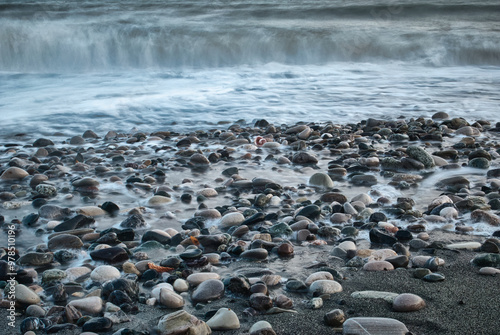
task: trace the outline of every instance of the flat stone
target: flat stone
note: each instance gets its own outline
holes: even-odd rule
[[[153,195],[148,201],[148,205],[152,207],[160,207],[171,202],[172,202],[172,200],[171,198],[159,195]]]
[[[388,318],[368,317],[356,317],[354,318],[350,318],[345,321],[343,325],[343,334],[346,335],[406,335],[409,331],[405,325],[401,322],[397,320]]]
[[[443,281],[445,280],[445,276],[439,273],[431,273],[427,275],[426,275],[422,278],[424,281],[433,282],[438,282]]]
[[[179,335],[183,334],[190,335],[208,335],[212,333],[210,327],[204,322],[198,319],[194,316],[182,310],[176,312],[165,315],[159,320],[157,327],[162,335]]]
[[[109,248],[101,249],[90,252],[90,256],[93,260],[102,261],[112,264],[130,259],[127,253],[123,248],[119,247],[111,247]]]
[[[500,254],[488,253],[484,254],[481,254],[475,257],[472,261],[472,263],[478,266],[485,267],[496,267],[494,268],[500,267]]]
[[[450,249],[459,250],[473,250],[478,249],[481,247],[481,243],[477,242],[461,242],[459,243],[455,243],[447,245],[446,248]]]
[[[479,274],[486,275],[491,275],[489,276],[500,274],[500,269],[498,269],[491,267],[484,267],[479,270]]]
[[[394,311],[399,312],[408,312],[417,311],[425,307],[425,302],[422,298],[417,295],[409,293],[404,293],[399,295],[394,299],[392,307]]]
[[[213,330],[232,330],[240,328],[240,322],[238,317],[235,312],[227,308],[220,308],[213,317],[208,320],[206,324]]]
[[[394,299],[399,295],[398,293],[379,291],[356,291],[351,294],[351,297],[355,298],[366,299],[382,299],[390,303],[393,303]]]
[[[247,250],[240,254],[240,257],[245,259],[258,261],[259,260],[263,260],[267,259],[268,255],[268,251],[266,249],[262,248],[255,248],[257,249],[253,249]]]
[[[204,303],[221,298],[224,294],[224,286],[223,282],[217,279],[210,279],[201,283],[195,290],[192,295],[193,302],[202,302]]]
[[[69,268],[64,271],[67,273],[67,280],[70,281],[78,281],[82,279],[87,277],[91,272],[92,271],[90,268],[86,267],[75,267],[73,268]]]
[[[98,216],[102,216],[107,214],[107,212],[101,208],[97,206],[83,206],[85,207],[80,207],[76,212],[83,215],[88,216],[94,217]]]
[[[105,281],[116,279],[120,277],[120,271],[116,268],[112,266],[106,265],[102,265],[97,267],[91,272],[90,277],[94,282],[104,283]]]
[[[95,317],[84,323],[82,327],[82,331],[85,332],[106,332],[112,329],[113,323],[109,318],[103,317]]]
[[[43,283],[47,284],[52,282],[61,280],[65,278],[66,278],[67,274],[63,271],[58,269],[48,269],[50,270],[45,270],[42,274],[42,283]]]
[[[46,253],[30,252],[20,257],[17,261],[18,264],[26,265],[39,266],[49,264],[52,262],[53,258],[53,254],[51,253]]]
[[[500,226],[500,217],[492,213],[479,209],[475,210],[471,213],[471,220],[474,222],[485,222],[493,226]]]

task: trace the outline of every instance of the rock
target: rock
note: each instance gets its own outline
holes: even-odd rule
[[[479,270],[479,274],[486,275],[494,276],[495,275],[500,274],[500,269],[498,269],[491,267],[483,267]]]
[[[408,293],[404,293],[399,295],[394,299],[392,307],[394,311],[399,312],[408,312],[417,311],[425,307],[425,302],[422,298],[417,295]]]
[[[214,300],[221,298],[224,294],[224,285],[221,280],[215,279],[210,279],[201,283],[195,290],[192,295],[193,302],[200,302],[205,303],[209,301]]]
[[[291,227],[287,224],[283,222],[282,222],[275,224],[269,228],[269,234],[273,237],[279,237],[289,235],[293,233],[293,231]]]
[[[316,164],[318,163],[318,159],[314,156],[306,152],[298,152],[300,153],[296,153],[292,158],[292,162],[295,164],[305,165]]]
[[[102,265],[97,267],[91,272],[90,277],[94,282],[103,283],[109,280],[111,280],[116,279],[120,277],[120,271],[116,268],[112,266],[106,265]]]
[[[322,271],[318,271],[320,272],[316,272],[307,277],[306,281],[305,279],[305,283],[308,287],[309,286],[315,281],[320,280],[332,280],[334,279],[332,274],[330,272]]]
[[[477,266],[486,267],[493,267],[497,268],[500,267],[500,254],[488,253],[484,254],[481,254],[475,257],[471,262]]]
[[[213,330],[232,330],[240,328],[240,323],[238,317],[235,312],[227,308],[220,308],[213,317],[205,323]]]
[[[82,311],[91,314],[96,314],[100,313],[103,307],[103,302],[101,298],[96,296],[93,296],[89,297],[71,301],[68,305],[69,305],[73,306]]]
[[[486,211],[479,209],[475,209],[471,214],[471,220],[473,220],[473,222],[485,222],[493,226],[500,226],[500,217],[496,215]]]
[[[272,299],[270,297],[265,294],[261,293],[255,293],[250,296],[249,301],[251,307],[258,311],[264,311],[270,309],[273,305]]]
[[[323,299],[319,297],[315,297],[317,298],[312,298],[311,300],[307,301],[306,306],[307,308],[314,309],[318,309],[322,307],[323,307]]]
[[[258,321],[252,325],[249,331],[250,335],[276,335],[270,323],[266,321]]]
[[[1,174],[0,178],[1,180],[10,181],[14,181],[21,180],[28,176],[30,174],[24,170],[20,168],[16,167],[9,167]]]
[[[480,131],[477,128],[469,126],[463,126],[455,131],[455,134],[467,136],[478,136],[480,135]]]
[[[219,226],[222,228],[227,228],[240,225],[244,220],[245,222],[245,218],[241,213],[237,212],[234,212],[226,214],[220,219]]]
[[[338,327],[336,328],[342,327],[343,324],[346,318],[344,312],[340,309],[335,309],[325,314],[324,319],[325,324],[332,327]]]
[[[189,284],[193,286],[197,286],[203,282],[204,282],[211,279],[220,279],[220,277],[217,273],[213,272],[199,272],[201,273],[196,273],[189,275],[186,279]]]
[[[202,217],[208,219],[217,219],[221,218],[221,214],[218,210],[214,209],[204,209],[202,210],[196,211],[194,215],[196,217]]]
[[[274,303],[277,307],[286,309],[290,309],[293,308],[293,300],[288,297],[282,294],[280,294],[274,298]]]
[[[87,216],[80,214],[79,214],[74,217],[70,219],[64,221],[56,226],[54,229],[55,232],[60,232],[72,230],[87,227],[91,225],[96,221],[93,217]]]
[[[294,246],[288,243],[282,243],[278,248],[277,252],[280,257],[288,257],[293,255],[294,253]]]
[[[189,289],[189,284],[186,280],[182,279],[179,278],[178,280],[177,278],[173,284],[173,288],[178,292],[187,292]]]
[[[316,280],[310,285],[309,289],[309,293],[315,296],[319,296],[325,294],[330,294],[337,293],[342,291],[342,285],[337,282],[333,280]]]
[[[51,253],[46,253],[30,252],[20,257],[17,261],[18,264],[25,265],[39,266],[48,264],[52,262],[53,258],[53,254]]]
[[[173,201],[172,200],[172,199],[168,197],[159,195],[155,195],[148,200],[148,205],[152,207],[160,207]]]
[[[383,244],[392,245],[397,242],[396,238],[392,236],[382,232],[376,228],[372,228],[369,233],[369,237],[371,242],[377,244]]]
[[[320,215],[321,213],[321,209],[316,205],[308,205],[299,210],[297,214],[296,213],[296,217],[301,216],[303,216],[312,220],[313,220],[317,219]]]
[[[460,243],[455,243],[447,245],[446,248],[450,249],[459,250],[475,250],[480,248],[481,247],[481,243],[477,242],[462,242]]]
[[[433,282],[438,282],[443,281],[445,280],[445,276],[439,273],[431,273],[426,275],[422,278],[424,281]]]
[[[354,175],[350,180],[354,185],[367,186],[369,186],[376,185],[378,182],[377,178],[373,175],[369,174],[357,174],[359,175]]]
[[[334,184],[332,180],[328,174],[324,173],[315,173],[310,177],[309,182],[310,185],[328,189],[333,188]]]
[[[46,311],[40,306],[36,305],[31,305],[26,308],[26,315],[32,317],[42,318],[46,315]]]
[[[390,263],[386,261],[372,261],[367,263],[363,266],[363,270],[368,271],[390,271],[394,270],[394,266]]]
[[[389,303],[393,303],[394,300],[399,294],[391,292],[377,291],[356,291],[351,294],[351,297],[355,298],[366,299],[382,299]]]
[[[345,321],[343,325],[343,335],[405,335],[409,333],[407,327],[401,322],[397,320],[388,318],[368,317],[357,317],[353,318],[350,318]]]
[[[35,187],[35,191],[41,195],[48,197],[52,197],[56,195],[57,193],[57,189],[55,186],[46,184],[40,184]]]
[[[190,158],[190,163],[194,165],[201,166],[207,166],[211,163],[210,162],[204,155],[198,153],[194,153]]]
[[[210,327],[203,322],[192,315],[183,310],[181,310],[176,312],[165,315],[159,320],[157,327],[162,335],[179,335],[183,334],[190,335],[208,335],[212,333]]]
[[[53,146],[54,144],[50,139],[40,138],[36,140],[35,140],[33,144],[33,147],[36,147],[41,148],[39,147]]]
[[[40,207],[38,210],[40,217],[45,218],[51,220],[61,220],[71,215],[72,211],[68,208],[64,208],[54,205],[47,204]]]
[[[160,289],[159,296],[159,301],[162,305],[172,309],[182,308],[184,305],[184,301],[183,297],[169,289],[169,288],[164,287]]]
[[[489,169],[490,165],[490,161],[487,159],[483,157],[477,157],[472,159],[468,162],[468,166],[473,168],[482,169]]]
[[[433,160],[431,155],[424,150],[423,148],[416,146],[408,146],[406,152],[410,157],[424,164],[424,167],[429,169],[434,167],[434,160]]]
[[[97,317],[91,319],[85,323],[82,327],[82,331],[85,332],[106,332],[112,329],[113,323],[109,318],[103,317]]]
[[[66,272],[63,271],[58,269],[48,269],[50,270],[45,270],[42,275],[42,283],[47,284],[51,283],[55,281],[59,281],[63,279],[67,276]]]
[[[351,218],[351,215],[343,213],[333,213],[330,218],[330,221],[335,224],[347,223]]]
[[[141,214],[132,214],[126,219],[120,223],[120,227],[129,228],[138,228],[146,226],[146,223],[144,219]]]
[[[268,251],[266,249],[262,248],[255,248],[257,249],[253,249],[247,250],[240,254],[240,257],[248,260],[252,260],[256,261],[263,260],[267,259],[268,255]]]
[[[128,254],[123,248],[119,247],[112,247],[108,248],[97,250],[90,252],[91,259],[98,261],[103,261],[112,264],[128,260],[129,258]]]
[[[408,256],[404,255],[397,255],[399,256],[394,256],[386,258],[385,261],[386,261],[392,264],[394,268],[405,268],[407,267],[409,263],[409,259]]]
[[[71,268],[64,270],[67,274],[67,280],[70,281],[78,281],[82,279],[87,277],[91,272],[92,271],[90,268],[86,267],[73,267],[75,268]]]
[[[37,304],[41,301],[40,298],[37,293],[32,290],[24,285],[23,284],[19,284],[15,286],[15,294],[16,300],[17,302],[22,304],[29,305]]]

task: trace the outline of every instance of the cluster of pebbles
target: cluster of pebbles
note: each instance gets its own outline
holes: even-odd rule
[[[22,133],[3,141],[0,163],[0,196],[2,211],[0,222],[4,231],[3,246],[7,247],[7,230],[16,227],[16,282],[9,281],[8,253],[3,249],[0,262],[0,285],[5,294],[0,306],[9,308],[8,292],[15,290],[15,302],[21,333],[73,331],[96,333],[135,334],[153,332],[164,334],[200,334],[239,329],[241,334],[276,334],[265,315],[280,313],[307,313],[308,309],[322,309],[327,300],[344,290],[346,273],[401,270],[430,283],[447,280],[440,270],[447,260],[425,252],[436,249],[472,251],[470,270],[486,276],[500,273],[500,216],[500,171],[498,167],[500,125],[481,120],[470,125],[466,120],[437,113],[430,119],[384,121],[372,119],[348,125],[303,123],[277,126],[260,119],[252,127],[236,122],[225,129],[205,130],[182,134],[171,131],[120,133],[110,131],[103,138],[91,131],[69,138],[61,134],[34,140]],[[408,334],[405,324],[395,319],[366,316],[351,317],[341,309],[325,310],[323,323],[344,334]],[[355,291],[351,297],[362,299],[383,299],[397,312],[416,312],[427,307],[425,300],[411,292]],[[165,315],[151,325],[151,329],[135,330],[127,325],[146,305],[165,309]],[[481,241],[447,242],[433,240],[431,227],[467,235],[481,234]],[[295,270],[295,276],[283,277],[274,264],[289,265]],[[431,178],[437,178],[421,198],[411,197]],[[210,303],[226,299],[225,307],[213,310]],[[323,253],[325,261],[315,261],[308,252]],[[236,300],[245,308],[232,308]]]

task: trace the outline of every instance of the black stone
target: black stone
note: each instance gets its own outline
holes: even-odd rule
[[[80,214],[70,219],[63,222],[55,227],[54,230],[55,232],[59,232],[71,230],[81,228],[87,227],[94,223],[95,219],[92,217]]]
[[[252,225],[263,221],[264,220],[266,215],[264,213],[260,212],[258,212],[247,218],[240,224],[243,225]]]
[[[395,234],[395,236],[398,241],[408,241],[413,239],[412,233],[407,230],[401,229],[402,230],[398,230]]]
[[[128,296],[126,292],[119,290],[114,290],[109,296],[108,298],[108,302],[110,302],[118,306],[124,303],[131,303],[133,302],[131,298]]]
[[[135,235],[134,230],[130,228],[124,229],[118,229],[113,227],[105,230],[100,233],[100,236],[103,236],[111,232],[116,233],[117,237],[118,240],[123,241],[133,241],[135,237]]]
[[[179,257],[185,260],[191,260],[197,258],[199,258],[202,254],[203,253],[201,249],[189,249],[179,255]]]
[[[380,212],[376,212],[372,214],[371,213],[369,220],[371,222],[377,222],[375,223],[382,222],[386,222],[387,220],[387,218],[385,214]]]
[[[109,318],[103,317],[97,317],[91,319],[84,324],[82,328],[83,333],[84,332],[105,332],[111,330],[113,323]]]
[[[29,227],[34,227],[38,225],[37,222],[40,216],[39,215],[35,213],[33,213],[26,215],[22,220],[22,224],[23,224]]]
[[[36,142],[33,143],[33,147],[42,147],[51,146],[55,144],[49,139],[41,138],[40,138],[34,141]]]
[[[383,244],[392,245],[397,242],[396,238],[387,234],[383,233],[379,230],[375,228],[374,228],[370,230],[369,235],[370,241],[375,244]]]
[[[121,227],[130,228],[138,228],[146,226],[146,223],[142,215],[138,214],[133,214],[119,224]]]
[[[114,215],[119,212],[120,209],[119,206],[112,202],[105,202],[99,207],[105,211],[112,215]]]
[[[37,198],[33,200],[32,203],[33,208],[38,209],[44,205],[46,205],[48,201],[46,199],[42,198]]]
[[[66,250],[59,250],[55,252],[54,255],[55,260],[56,260],[61,263],[66,263],[78,257],[77,255]]]
[[[206,218],[202,217],[194,217],[189,219],[182,225],[182,229],[186,230],[197,229],[201,229],[205,228],[205,224]]]
[[[141,281],[146,281],[155,279],[159,277],[159,273],[156,270],[152,269],[148,269],[143,273],[141,277]]]
[[[181,198],[180,198],[183,203],[185,203],[189,204],[192,200],[192,195],[190,194],[185,193],[181,195]]]
[[[90,251],[90,255],[93,260],[99,261],[103,261],[111,264],[124,261],[129,259],[127,252],[123,248],[119,247],[112,247],[98,250]]]
[[[134,281],[122,278],[119,278],[105,284],[102,289],[102,297],[106,298],[113,292],[117,290],[125,292],[129,298],[133,299],[137,299],[139,293],[139,289],[138,284]]]
[[[68,323],[64,323],[62,324],[56,324],[49,327],[45,330],[48,334],[52,333],[56,333],[67,330],[71,330],[70,331],[75,329],[79,327],[78,326],[74,324]]]
[[[239,169],[236,167],[231,167],[222,171],[222,175],[226,176],[227,177],[231,177],[231,176],[239,173]]]
[[[141,243],[143,243],[147,241],[152,241],[150,240],[156,241],[164,245],[169,244],[171,239],[169,236],[167,236],[155,231],[148,231],[142,236]]]
[[[320,215],[321,214],[321,210],[319,206],[315,205],[308,205],[300,210],[297,214],[296,216],[303,216],[313,220],[317,219]]]

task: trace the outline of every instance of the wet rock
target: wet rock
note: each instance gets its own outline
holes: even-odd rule
[[[68,208],[64,208],[54,205],[47,204],[40,207],[38,211],[40,217],[45,218],[51,220],[61,220],[71,215],[72,211]]]
[[[213,279],[220,279],[220,277],[217,273],[213,272],[199,272],[201,273],[196,273],[189,275],[186,279],[189,284],[193,286],[196,286],[208,280]]]
[[[297,153],[292,157],[292,161],[294,164],[305,165],[317,164],[318,163],[318,159],[314,156],[306,152],[298,152],[300,153]]]
[[[55,227],[54,230],[56,232],[60,232],[72,230],[82,228],[88,227],[94,223],[95,223],[95,219],[92,217],[80,214],[68,220],[64,221]]]
[[[38,148],[42,147],[53,146],[54,144],[50,139],[40,138],[36,140],[35,140],[33,144],[33,147],[38,147]]]
[[[233,212],[235,213],[229,213],[224,215],[221,219],[218,225],[222,228],[227,228],[240,225],[244,220],[245,222],[245,218],[241,213],[237,212]]]
[[[325,188],[330,189],[328,188],[333,188],[334,184],[332,180],[328,174],[322,173],[315,173],[310,177],[309,181],[309,185]]]
[[[208,335],[212,333],[211,329],[202,321],[198,319],[194,316],[190,314],[183,310],[165,315],[159,320],[157,327],[162,335],[178,335],[182,334],[197,335]]]
[[[488,169],[490,166],[490,161],[487,159],[483,157],[478,157],[470,160],[468,164],[469,167],[480,169]]]
[[[337,282],[333,280],[316,280],[310,285],[309,289],[309,293],[315,296],[320,296],[324,294],[330,294],[337,293],[342,291],[342,285]]]
[[[51,253],[46,253],[30,252],[20,257],[17,262],[18,264],[25,265],[39,266],[48,264],[52,262],[53,258],[53,254]]]
[[[46,184],[40,184],[35,187],[35,191],[39,194],[48,197],[52,197],[56,195],[57,193],[57,189],[55,186]]]
[[[266,249],[262,248],[255,248],[257,249],[253,249],[247,250],[240,254],[240,257],[249,260],[254,260],[256,261],[263,260],[267,259],[268,255],[268,251]]]
[[[113,323],[109,318],[103,317],[97,317],[91,319],[84,324],[82,328],[83,333],[84,332],[105,332],[110,331],[113,325]]]
[[[37,304],[41,301],[40,298],[37,293],[32,290],[24,285],[23,284],[19,284],[15,286],[15,294],[16,300],[17,302],[22,304],[29,305]]]
[[[369,237],[371,242],[377,244],[383,244],[392,245],[397,242],[396,238],[392,236],[382,232],[376,228],[372,228],[369,233]]]
[[[58,269],[48,269],[50,270],[45,270],[42,275],[42,283],[47,284],[51,283],[55,281],[59,281],[65,278],[66,278],[67,274],[63,271]]]
[[[342,327],[343,324],[346,318],[344,312],[340,309],[334,309],[325,314],[324,319],[325,324],[331,327]]]
[[[6,181],[16,181],[21,180],[28,176],[30,174],[24,170],[18,167],[9,167],[1,174],[0,179]]]
[[[304,207],[295,215],[298,216],[303,216],[312,220],[313,220],[317,219],[320,215],[321,214],[321,210],[319,206],[315,205],[309,205]]]
[[[320,272],[316,272],[308,276],[304,283],[308,286],[309,286],[314,282],[318,280],[332,280],[334,279],[332,274],[330,272],[322,271],[318,271]]]
[[[224,280],[224,284],[227,290],[235,294],[245,295],[249,295],[250,293],[250,284],[248,280],[245,276],[239,275],[238,276],[234,276],[226,279]]]
[[[479,209],[475,209],[471,214],[471,220],[473,220],[473,222],[485,222],[493,226],[500,226],[500,217],[496,215],[486,211]]]
[[[119,247],[112,247],[108,248],[97,250],[90,252],[90,256],[93,260],[102,261],[112,264],[128,260],[129,258],[128,254],[123,248]]]
[[[203,155],[198,153],[194,153],[190,158],[190,163],[194,165],[207,165],[207,167],[210,163],[210,161]]]
[[[91,314],[97,314],[102,311],[103,306],[103,302],[101,298],[96,296],[93,296],[89,297],[76,300],[73,300],[67,304],[73,306],[82,311]]]
[[[130,228],[140,228],[146,226],[146,223],[142,215],[137,213],[138,214],[133,214],[123,221],[120,224],[121,227]]]
[[[500,267],[500,254],[488,253],[484,254],[481,254],[475,257],[472,261],[473,264],[477,266],[484,267]]]
[[[105,281],[116,279],[120,277],[120,271],[116,268],[112,266],[106,265],[102,265],[97,267],[91,272],[90,277],[93,281],[101,283],[107,282]]]
[[[435,165],[431,155],[424,150],[423,148],[416,146],[408,146],[406,152],[410,157],[422,163],[425,167],[426,168],[433,168]]]
[[[286,290],[292,292],[307,292],[308,290],[308,289],[304,282],[297,280],[292,279],[292,280],[287,281],[286,286]]]
[[[270,297],[265,294],[261,293],[255,293],[250,296],[249,301],[251,307],[258,311],[264,311],[270,309],[273,305],[272,299]]]

